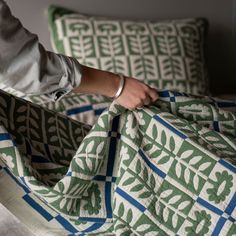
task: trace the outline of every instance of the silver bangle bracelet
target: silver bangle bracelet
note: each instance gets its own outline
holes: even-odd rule
[[[124,87],[125,79],[124,75],[120,74],[116,74],[120,77],[120,82],[119,87],[116,93],[112,98],[114,99],[118,98],[121,94]]]

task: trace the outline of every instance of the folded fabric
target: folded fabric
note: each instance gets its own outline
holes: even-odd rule
[[[72,92],[61,98],[55,102],[50,100],[47,95],[28,95],[7,86],[0,82],[0,89],[17,97],[23,98],[23,99],[39,105],[41,106],[60,113],[65,115],[73,119],[86,124],[93,125],[97,120],[100,114],[111,104],[112,100],[108,97],[100,95],[92,94],[81,94]]]
[[[236,187],[236,159],[236,114],[221,108],[236,107],[236,103],[204,97],[192,97],[186,94],[168,91],[161,91],[159,100],[152,106],[129,111],[113,102],[109,108],[103,112],[93,127],[72,120],[67,117],[0,91],[0,157],[10,171],[21,183],[38,197],[38,201],[48,206],[60,215],[67,224],[67,229],[71,234],[94,235],[226,235],[233,235],[236,229],[235,221]]]

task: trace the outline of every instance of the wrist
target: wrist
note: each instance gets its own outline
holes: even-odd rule
[[[125,78],[122,74],[118,74],[116,75],[120,78],[119,85],[119,86],[116,92],[112,98],[115,99],[117,99],[121,94],[124,88],[125,82]]]
[[[108,87],[107,91],[106,92],[106,96],[110,97],[111,98],[115,97],[114,96],[117,92],[119,88],[120,83],[120,79],[119,75],[118,75],[114,73],[108,72],[109,73],[109,77],[107,81]]]
[[[112,98],[114,97],[119,89],[121,80],[120,76],[114,73],[106,71],[104,71],[96,69],[81,65],[81,75],[82,73],[81,81],[80,85],[78,87],[74,89],[74,92],[87,93],[92,93],[106,96]]]

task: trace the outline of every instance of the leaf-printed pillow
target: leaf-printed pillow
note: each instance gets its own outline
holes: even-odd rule
[[[147,83],[153,87],[159,89],[168,89],[177,90],[194,94],[208,94],[207,73],[204,52],[205,37],[207,29],[207,21],[201,18],[161,21],[152,22],[148,21],[136,21],[112,19],[101,17],[87,16],[56,6],[49,6],[49,20],[53,45],[56,52],[77,58],[79,62],[85,65],[134,77]]]

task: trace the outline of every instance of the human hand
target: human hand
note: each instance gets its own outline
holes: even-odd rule
[[[152,88],[148,85],[136,79],[130,77],[126,77],[125,82],[125,84],[123,90],[121,94],[116,100],[119,104],[130,110],[133,110],[137,108],[141,107],[145,105],[149,105],[154,102],[158,99],[158,94],[156,90]]]

